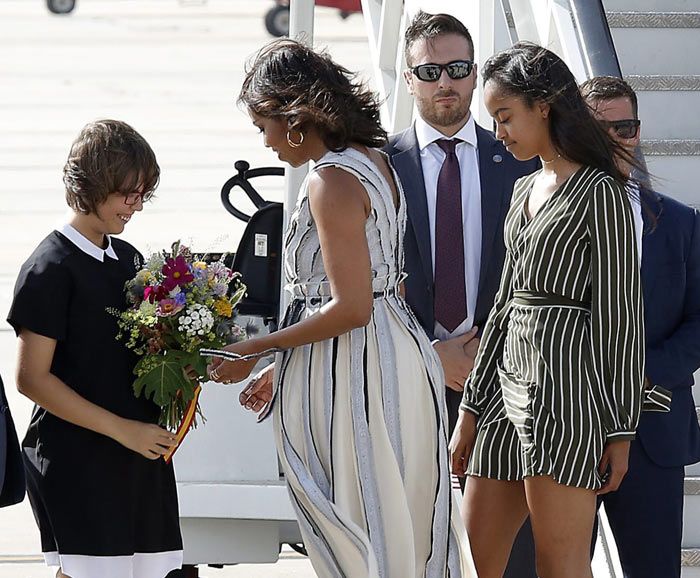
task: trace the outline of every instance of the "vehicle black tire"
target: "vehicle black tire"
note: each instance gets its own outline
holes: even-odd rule
[[[46,0],[48,10],[54,14],[68,14],[74,10],[76,4],[76,0]]]
[[[288,36],[289,32],[289,14],[290,10],[289,6],[279,6],[279,5],[270,9],[265,16],[265,25],[267,32],[276,37]]]

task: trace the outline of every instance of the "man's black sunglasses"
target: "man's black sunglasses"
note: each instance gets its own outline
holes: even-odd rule
[[[640,120],[634,119],[621,119],[623,120],[611,121],[600,121],[606,130],[612,128],[619,138],[628,139],[635,138],[640,126]]]
[[[473,61],[465,60],[457,60],[444,65],[431,63],[423,64],[411,68],[412,73],[421,80],[427,82],[435,82],[439,80],[443,70],[446,70],[449,77],[454,80],[462,79],[468,77],[472,72],[474,65]]]

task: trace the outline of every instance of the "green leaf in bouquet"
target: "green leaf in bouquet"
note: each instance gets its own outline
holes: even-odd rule
[[[187,358],[191,357],[191,354],[174,350],[157,356],[154,361],[154,356],[147,356],[141,359],[137,365],[135,371],[138,375],[141,363],[147,364],[148,369],[137,378],[133,385],[136,396],[144,395],[162,408],[181,395],[186,401],[192,398],[194,386],[184,373],[183,368],[188,362]]]
[[[201,378],[204,382],[209,380],[207,373],[208,360],[197,352],[192,354],[193,359],[190,364]]]
[[[247,286],[243,283],[239,281],[235,291],[231,294],[229,298],[232,305],[235,308],[239,301],[244,297],[247,290]]]

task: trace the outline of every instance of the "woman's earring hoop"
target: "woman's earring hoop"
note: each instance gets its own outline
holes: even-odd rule
[[[292,132],[288,130],[286,135],[287,139],[288,145],[293,148],[297,148],[299,147],[303,144],[304,140],[304,136],[303,132],[300,132],[300,139],[298,143],[294,142],[291,138],[291,134],[289,133]]]

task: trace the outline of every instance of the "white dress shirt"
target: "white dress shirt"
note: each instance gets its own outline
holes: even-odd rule
[[[108,245],[106,249],[100,248],[84,236],[70,224],[64,224],[58,231],[67,238],[82,251],[101,262],[104,262],[105,255],[118,261],[118,257],[112,246],[110,236],[106,235]]]
[[[464,334],[473,327],[479,280],[482,236],[481,189],[479,172],[476,130],[474,118],[470,115],[469,120],[452,138],[463,140],[454,147],[460,168],[462,201],[462,216],[464,239],[465,277],[468,317],[453,332],[449,332],[436,321],[434,330],[435,337],[443,340]],[[446,137],[418,116],[415,123],[415,127],[424,178],[430,231],[433,274],[435,270],[435,230],[438,175],[446,155],[435,142]]]
[[[642,254],[643,220],[639,187],[635,182],[630,181],[627,186],[627,190],[633,214],[636,239],[638,251],[638,259],[641,268]]]

